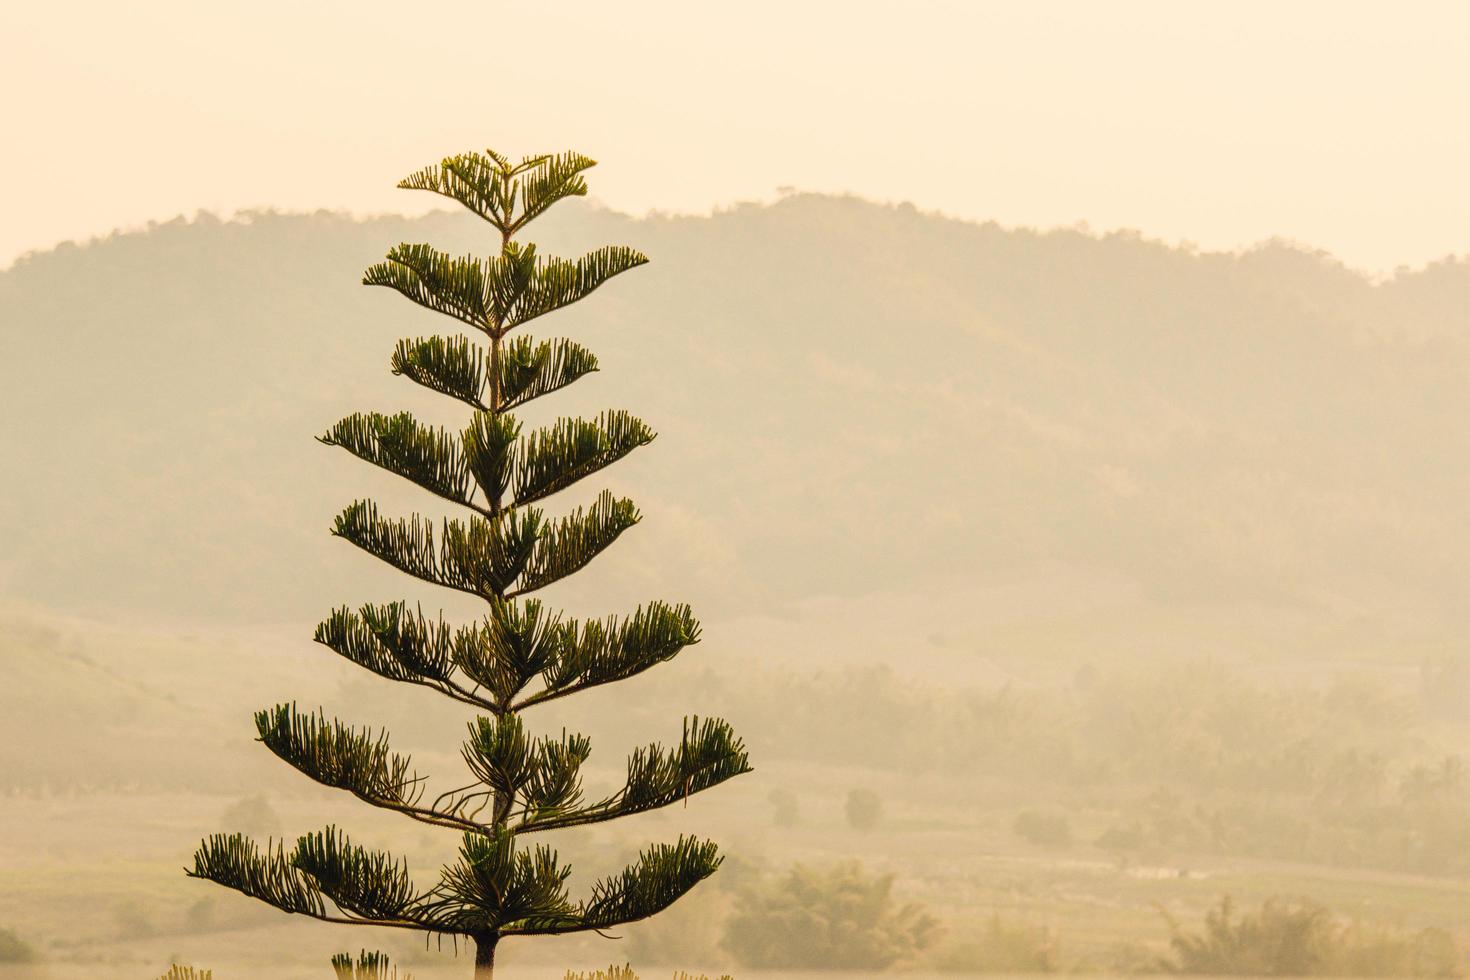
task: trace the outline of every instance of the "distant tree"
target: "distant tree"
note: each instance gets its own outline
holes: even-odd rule
[[[1114,854],[1115,858],[1121,861],[1139,852],[1147,844],[1147,837],[1141,825],[1135,821],[1124,825],[1110,827],[1096,839],[1095,845]]]
[[[259,794],[242,798],[227,808],[221,817],[221,822],[230,830],[252,837],[278,837],[282,831],[281,820],[264,795]]]
[[[347,791],[365,802],[462,835],[459,857],[427,889],[412,883],[403,859],[354,844],[334,826],[264,850],[240,833],[204,840],[189,871],[291,912],[335,922],[463,936],[474,942],[476,980],[492,977],[495,951],[502,938],[603,930],[659,913],[715,870],[721,861],[713,844],[690,837],[650,848],[627,870],[593,884],[589,898],[573,902],[567,893],[568,870],[549,847],[521,848],[521,835],[604,821],[672,804],[751,769],[742,743],[722,719],[686,719],[676,748],[649,745],[631,753],[625,785],[604,799],[584,799],[580,769],[592,746],[581,734],[533,737],[520,720],[526,709],[638,674],[670,659],[699,638],[689,607],[652,601],[628,616],[578,622],[553,613],[529,595],[580,570],[641,518],[633,502],[605,491],[589,506],[552,521],[536,506],[654,439],[644,422],[619,409],[526,432],[511,412],[598,369],[595,356],[575,342],[510,335],[524,324],[583,299],[604,282],[648,261],[631,247],[604,247],[574,261],[545,257],[515,236],[554,203],[587,192],[583,174],[594,162],[576,153],[510,159],[488,150],[451,157],[406,178],[399,187],[431,191],[459,202],[499,232],[499,248],[490,257],[453,257],[424,244],[397,245],[363,279],[467,326],[483,340],[437,336],[400,341],[391,358],[393,373],[468,405],[474,416],[460,433],[423,425],[407,412],[353,414],[320,437],[468,512],[464,519],[387,518],[367,499],[352,504],[337,518],[332,533],[412,577],[479,598],[489,605],[483,620],[457,627],[401,602],[337,609],[316,629],[315,641],[386,679],[429,688],[477,711],[461,752],[473,781],[432,797],[407,757],[390,751],[387,734],[281,704],[255,715],[258,737],[273,753],[319,783]]]
[[[870,790],[860,788],[850,791],[846,799],[844,809],[847,822],[852,828],[866,832],[875,829],[882,819],[882,800],[876,793]]]
[[[156,934],[158,930],[154,920],[155,907],[151,904],[128,899],[119,899],[112,909],[116,927],[116,935],[122,939],[135,939]]]
[[[214,900],[209,897],[202,897],[186,908],[184,919],[184,924],[186,929],[191,932],[203,932],[214,928],[217,910]]]
[[[1433,807],[1450,805],[1462,801],[1470,785],[1464,758],[1454,755],[1444,757],[1435,766],[1416,765],[1404,776],[1400,786],[1400,795],[1406,805],[1418,807]]]
[[[789,828],[797,826],[800,822],[799,801],[795,794],[787,788],[780,787],[771,791],[768,798],[773,807],[773,818],[776,826],[783,828]]]
[[[1464,720],[1470,713],[1470,658],[1462,654],[1420,664],[1420,696],[1423,704],[1431,712],[1439,717],[1451,720]]]

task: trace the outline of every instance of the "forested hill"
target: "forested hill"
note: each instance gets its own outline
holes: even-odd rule
[[[618,242],[643,248],[654,261],[529,330],[572,335],[599,355],[604,370],[527,412],[528,420],[622,406],[647,419],[661,437],[605,476],[640,502],[646,520],[559,596],[586,612],[610,612],[647,597],[689,598],[707,614],[742,614],[820,597],[881,616],[891,597],[1026,582],[1064,607],[1089,583],[1129,594],[1141,618],[1181,608],[1277,610],[1281,616],[1434,648],[1457,644],[1470,617],[1470,264],[1447,262],[1376,285],[1323,256],[1275,244],[1235,256],[1171,248],[1133,236],[1005,230],[847,198],[801,195],[702,217],[633,218],[575,205],[538,223],[543,251],[564,255]],[[447,424],[463,418],[460,407],[388,374],[387,358],[397,337],[454,331],[454,324],[358,282],[362,269],[400,239],[482,252],[492,243],[476,220],[451,214],[365,220],[323,214],[177,221],[24,258],[0,276],[0,454],[8,479],[0,504],[0,594],[77,614],[241,623],[312,621],[334,604],[412,595],[435,607],[441,599],[327,534],[332,515],[357,496],[374,495],[389,511],[441,513],[432,498],[312,439],[348,411],[406,409]],[[551,498],[553,512],[591,500],[591,484]]]

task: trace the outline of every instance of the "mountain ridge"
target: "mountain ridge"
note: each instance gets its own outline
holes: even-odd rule
[[[1008,229],[845,197],[797,195],[700,216],[631,217],[582,205],[537,223],[543,251],[564,253],[616,242],[643,248],[655,262],[531,331],[572,335],[599,354],[605,370],[527,415],[589,413],[615,404],[643,415],[663,436],[607,476],[641,503],[648,520],[564,594],[597,614],[682,588],[707,609],[732,614],[811,596],[872,596],[1006,581],[1053,565],[1137,583],[1154,603],[1271,604],[1333,619],[1363,615],[1412,643],[1452,644],[1470,602],[1454,570],[1467,545],[1465,416],[1470,264],[1451,260],[1377,284],[1323,255],[1278,244],[1240,253],[1198,252],[1133,235]],[[452,329],[393,297],[355,286],[361,270],[397,240],[425,240],[453,252],[488,245],[474,219],[446,212],[361,219],[321,212],[303,217],[259,212],[246,221],[181,221],[23,260],[0,274],[5,402],[22,423],[0,437],[0,451],[31,478],[0,506],[0,527],[16,546],[0,564],[0,587],[19,598],[73,611],[130,610],[279,623],[415,591],[325,534],[331,516],[354,497],[371,493],[390,510],[438,512],[419,496],[311,441],[348,411],[405,409],[461,426],[460,414],[384,370],[395,338]],[[552,498],[553,511],[583,502],[591,486]]]

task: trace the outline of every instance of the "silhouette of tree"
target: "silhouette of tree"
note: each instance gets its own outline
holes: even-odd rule
[[[578,622],[551,612],[529,595],[582,569],[641,517],[633,502],[604,491],[592,504],[551,520],[538,505],[653,440],[654,432],[626,411],[612,410],[527,432],[511,411],[573,383],[598,367],[594,355],[569,339],[533,340],[517,328],[584,298],[608,280],[648,261],[631,247],[604,247],[575,260],[545,257],[515,236],[554,203],[587,192],[583,172],[595,162],[574,152],[512,160],[488,150],[450,157],[407,178],[398,186],[435,192],[459,202],[499,231],[499,251],[487,258],[448,255],[426,244],[401,244],[365,273],[364,284],[386,287],[481,334],[481,342],[439,335],[400,341],[391,358],[393,373],[469,406],[474,415],[461,433],[426,426],[406,412],[351,414],[320,438],[469,512],[462,519],[388,518],[369,499],[353,503],[337,517],[332,533],[412,577],[485,600],[489,610],[481,621],[457,627],[400,602],[335,610],[316,630],[315,641],[386,679],[429,688],[477,711],[461,752],[473,781],[432,796],[407,757],[391,750],[387,735],[283,704],[256,713],[258,737],[272,752],[314,780],[411,819],[462,834],[459,856],[428,888],[413,883],[402,858],[354,844],[336,826],[263,848],[241,834],[212,836],[198,849],[189,875],[212,880],[285,910],[333,922],[465,936],[476,946],[476,980],[490,979],[500,939],[605,929],[656,914],[716,870],[716,845],[691,837],[649,848],[632,867],[592,885],[589,897],[573,901],[566,887],[569,870],[549,846],[521,847],[521,836],[618,818],[674,803],[750,770],[742,743],[723,720],[686,718],[677,746],[648,745],[631,753],[624,786],[603,799],[585,799],[580,770],[592,747],[579,733],[534,738],[520,716],[537,705],[631,677],[672,658],[700,637],[689,607],[651,601],[628,616]]]

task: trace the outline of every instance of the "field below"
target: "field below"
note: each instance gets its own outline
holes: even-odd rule
[[[777,874],[795,862],[818,865],[857,858],[869,871],[893,874],[898,899],[921,904],[944,923],[936,949],[962,944],[994,919],[1044,928],[1054,945],[1056,969],[1137,973],[1168,952],[1165,913],[1192,927],[1225,894],[1249,908],[1272,896],[1308,896],[1361,923],[1393,929],[1444,928],[1463,949],[1470,943],[1470,881],[1344,870],[1292,863],[1206,859],[1165,866],[1115,860],[1090,844],[1039,851],[1011,833],[1014,810],[977,805],[902,806],[895,787],[866,780],[896,804],[879,828],[861,833],[842,820],[841,803],[854,773],[804,774],[808,810],[798,827],[775,828],[760,783],[674,809],[620,822],[627,827],[563,832],[555,844],[579,871],[572,884],[617,868],[637,845],[694,830],[721,842],[731,857],[726,868],[663,917],[622,929],[623,942],[594,937],[509,940],[500,948],[506,978],[559,980],[564,971],[632,961],[646,978],[668,975],[673,967],[771,980],[804,974],[738,969],[717,941],[729,890],[763,872]],[[0,921],[40,950],[44,962],[0,973],[0,979],[152,980],[175,962],[213,969],[217,980],[305,980],[330,976],[327,960],[336,952],[379,947],[419,980],[466,976],[470,964],[449,945],[429,947],[391,930],[355,930],[288,916],[182,873],[197,838],[213,830],[236,799],[222,795],[111,793],[86,797],[12,795],[0,801]],[[412,824],[406,829],[355,802],[315,791],[271,800],[283,826],[302,829],[335,821],[368,841],[406,853],[420,880],[449,855],[454,838]],[[708,954],[697,962],[662,963],[657,937],[671,930],[709,936]],[[904,971],[915,977],[930,973],[921,959]]]

